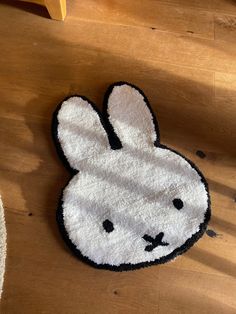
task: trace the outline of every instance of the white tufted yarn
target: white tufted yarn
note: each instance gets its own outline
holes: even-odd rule
[[[86,98],[78,96],[72,97],[63,102],[56,116],[56,140],[66,159],[72,168],[78,171],[64,190],[60,207],[58,211],[58,221],[65,239],[72,250],[86,261],[96,267],[119,271],[133,269],[165,262],[184,252],[196,242],[204,232],[210,216],[210,203],[207,186],[204,178],[198,169],[192,163],[178,153],[160,144],[158,126],[152,113],[147,100],[142,91],[130,84],[121,82],[111,86],[106,96],[107,116],[105,122]],[[122,145],[119,149],[111,149],[107,135],[111,130],[111,124]]]
[[[4,278],[5,268],[6,250],[6,229],[5,224],[4,211],[1,198],[0,196],[0,298],[1,296]]]

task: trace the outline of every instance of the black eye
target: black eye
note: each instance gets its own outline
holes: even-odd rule
[[[182,200],[178,198],[177,198],[173,200],[173,204],[175,207],[175,208],[179,210],[183,208],[184,205]]]
[[[114,229],[113,223],[109,220],[107,218],[103,223],[103,227],[107,233],[109,233],[113,231]]]

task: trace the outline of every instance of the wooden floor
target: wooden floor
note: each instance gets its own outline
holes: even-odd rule
[[[1,303],[1,313],[8,314],[148,313],[169,314],[175,313],[198,314],[236,313],[236,194],[235,190],[236,106],[236,2],[232,0],[88,0],[68,1],[68,14],[64,23],[50,20],[45,8],[7,0],[0,3],[0,182],[0,189],[5,207],[8,236],[8,249],[4,290]],[[129,81],[141,87],[149,98],[160,122],[162,141],[186,155],[198,165],[209,181],[213,215],[209,228],[216,232],[216,237],[204,236],[189,252],[168,264],[126,273],[115,273],[93,269],[74,258],[61,240],[55,220],[55,212],[60,193],[69,176],[56,154],[50,132],[51,117],[56,106],[65,96],[77,93],[85,95],[101,107],[104,92],[109,84],[119,80]],[[201,158],[195,154],[200,149],[207,157]]]

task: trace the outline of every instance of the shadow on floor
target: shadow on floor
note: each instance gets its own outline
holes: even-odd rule
[[[41,17],[50,19],[50,16],[47,10],[44,6],[33,3],[23,1],[7,0],[1,0],[0,5],[3,6],[10,6],[24,11]]]
[[[35,96],[26,104],[13,107],[24,120],[25,128],[31,132],[33,139],[32,143],[26,143],[22,133],[15,133],[14,129],[8,142],[17,145],[16,149],[36,154],[40,161],[36,169],[24,173],[19,169],[19,176],[12,175],[11,179],[19,185],[26,203],[29,213],[40,214],[47,220],[51,234],[56,238],[62,247],[64,247],[58,233],[55,218],[55,212],[61,191],[70,176],[60,163],[51,137],[51,118],[57,104],[64,98],[70,94],[83,94],[97,103],[100,110],[104,93],[108,85],[116,81],[125,80],[133,83],[143,89],[150,101],[152,107],[158,117],[160,124],[160,131],[169,142],[185,150],[189,146],[192,151],[209,146],[211,150],[219,151],[227,158],[234,159],[233,132],[227,131],[235,128],[234,120],[223,117],[222,112],[209,112],[206,108],[212,96],[212,86],[181,77],[167,70],[157,62],[148,62],[112,54],[87,44],[70,43],[67,39],[66,29],[61,28],[64,32],[64,41],[43,28],[39,35],[35,32],[34,41],[40,44],[40,49],[33,50],[33,57],[31,49],[18,52],[15,64],[22,64],[22,70],[25,80],[19,80],[12,75],[14,68],[9,64],[9,77],[21,90],[31,90]],[[191,258],[213,267],[231,276],[235,276],[235,264],[225,260],[210,253],[194,248]],[[210,184],[219,192],[231,197],[234,191],[210,178]],[[32,5],[31,12],[41,11],[44,16],[45,9]],[[38,202],[38,195],[44,195],[39,204],[39,209],[35,210],[35,206]],[[193,105],[195,97],[199,100],[199,106]],[[16,1],[15,7],[25,5]],[[45,175],[49,176],[48,180],[40,180]],[[226,104],[223,100],[219,107],[223,108]],[[31,73],[23,70],[29,68],[34,70]],[[10,103],[12,99],[5,99]],[[7,0],[4,4],[8,5]]]

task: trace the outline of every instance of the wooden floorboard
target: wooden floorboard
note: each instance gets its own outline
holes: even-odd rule
[[[108,24],[115,24],[131,26],[140,26],[169,32],[185,34],[190,34],[194,36],[205,38],[214,38],[214,17],[212,12],[200,11],[196,14],[196,8],[187,8],[183,7],[166,5],[158,1],[145,1],[139,0],[135,2],[135,7],[132,1],[112,1],[109,5],[109,1],[98,2],[93,0],[90,0],[86,2],[73,2],[72,17],[76,16],[77,12],[81,12],[81,19],[86,20],[102,21]],[[151,5],[152,10],[149,9]]]
[[[68,1],[68,13],[65,22],[56,22],[49,19],[46,9],[38,6],[5,0],[0,3],[0,88],[1,94],[0,117],[0,192],[5,206],[8,237],[8,249],[4,290],[0,306],[0,312],[4,314],[57,314],[100,313],[217,314],[236,313],[236,209],[235,205],[236,129],[236,2],[227,0],[163,0],[159,1],[91,0]],[[147,95],[159,121],[162,142],[178,150],[196,163],[208,180],[212,201],[212,219],[209,226],[216,233],[215,237],[204,236],[191,250],[171,263],[127,273],[115,273],[95,270],[74,258],[64,244],[59,234],[55,219],[55,212],[62,189],[69,179],[69,175],[56,154],[51,135],[51,119],[57,104],[65,97],[71,94],[85,95],[101,108],[104,92],[110,83],[121,80],[129,81],[141,87]],[[205,158],[200,158],[196,153],[199,149],[205,153]]]

